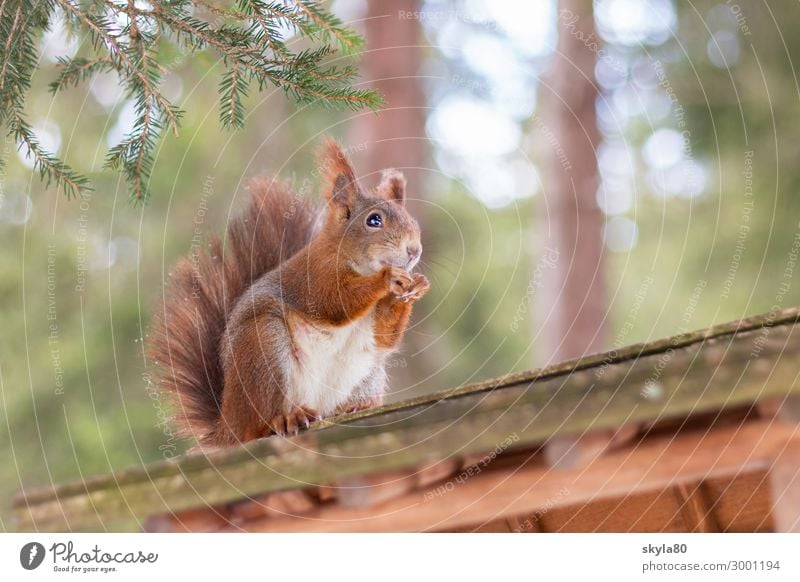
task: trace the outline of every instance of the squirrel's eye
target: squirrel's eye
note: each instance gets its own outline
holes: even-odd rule
[[[372,213],[374,214],[369,215],[366,221],[367,226],[374,228],[381,228],[383,225],[383,220],[380,214],[376,213]]]

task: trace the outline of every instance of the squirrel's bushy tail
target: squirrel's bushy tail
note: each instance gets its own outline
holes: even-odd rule
[[[157,383],[161,389],[173,395],[175,418],[181,428],[181,435],[195,437],[201,445],[214,445],[214,437],[220,416],[224,378],[219,347],[228,317],[237,299],[261,276],[292,256],[307,244],[313,235],[316,213],[309,204],[285,185],[270,179],[261,179],[252,183],[249,204],[229,223],[224,241],[216,237],[209,239],[207,250],[201,250],[182,260],[173,268],[164,292],[163,301],[155,316],[148,353],[157,368]]]

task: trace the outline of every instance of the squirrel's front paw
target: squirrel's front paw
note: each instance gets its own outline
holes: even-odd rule
[[[273,417],[267,424],[270,434],[282,436],[298,434],[301,427],[305,429],[309,427],[310,423],[321,419],[321,415],[315,410],[308,407],[296,407],[287,413]]]
[[[397,297],[399,297],[409,291],[414,284],[414,278],[405,270],[401,268],[392,266],[384,268],[384,276],[386,280],[389,292]]]
[[[427,293],[430,288],[430,284],[428,280],[424,275],[418,273],[413,275],[413,285],[397,298],[405,302],[411,301],[415,301],[423,297]]]

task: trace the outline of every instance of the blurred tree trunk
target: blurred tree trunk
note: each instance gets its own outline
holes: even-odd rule
[[[606,346],[607,291],[603,263],[603,235],[604,217],[596,202],[596,192],[599,185],[596,152],[600,141],[595,104],[598,93],[594,72],[600,41],[595,34],[592,0],[558,0],[558,42],[551,66],[541,88],[540,116],[535,125],[539,131],[540,143],[544,151],[545,191],[537,212],[543,265],[546,257],[558,256],[554,266],[543,267],[541,294],[536,298],[538,326],[537,358],[540,363],[549,363],[598,351]]]
[[[380,174],[371,174],[390,167],[401,169],[408,180],[409,210],[422,222],[423,207],[416,199],[422,198],[421,168],[425,167],[428,155],[425,128],[425,100],[418,76],[422,58],[420,43],[421,28],[419,19],[408,16],[420,12],[420,0],[396,0],[390,3],[373,1],[368,2],[364,25],[365,49],[359,65],[362,78],[366,85],[375,88],[384,97],[385,107],[377,113],[361,112],[356,116],[351,134],[352,146],[362,146],[364,151],[354,152],[362,176],[376,182]]]

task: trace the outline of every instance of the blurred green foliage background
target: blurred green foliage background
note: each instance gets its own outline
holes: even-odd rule
[[[23,487],[84,477],[180,454],[188,445],[173,438],[167,402],[153,390],[143,351],[149,322],[172,262],[188,252],[196,226],[206,233],[220,233],[231,213],[242,204],[247,178],[269,171],[300,184],[313,167],[312,152],[323,132],[347,140],[349,124],[357,114],[294,106],[282,93],[250,94],[247,128],[238,134],[221,130],[217,118],[217,66],[210,57],[187,57],[166,83],[187,113],[180,138],[165,137],[156,158],[149,206],[132,207],[120,176],[100,169],[107,145],[126,126],[126,106],[112,77],[69,91],[54,102],[45,87],[55,74],[50,47],[27,104],[29,115],[49,143],[74,166],[91,175],[96,189],[86,200],[69,200],[41,184],[8,140],[1,147],[8,166],[0,179],[0,406],[0,500]],[[800,221],[797,121],[800,117],[800,85],[794,65],[800,55],[800,39],[793,34],[800,12],[794,3],[669,2],[594,2],[598,25],[607,53],[625,65],[623,75],[597,75],[604,89],[598,104],[604,141],[599,170],[617,196],[605,209],[610,228],[606,238],[611,348],[800,303],[800,283],[784,276]],[[539,185],[520,198],[492,200],[458,163],[459,152],[448,148],[448,130],[433,120],[428,124],[430,169],[422,173],[427,241],[423,261],[434,286],[416,314],[409,341],[392,368],[392,398],[403,398],[534,366],[538,339],[529,285],[542,251],[535,225]],[[473,52],[447,47],[454,35],[463,47],[487,34],[503,52],[488,57],[514,66],[510,74],[533,97],[555,41],[557,7],[553,1],[532,2],[549,27],[539,52],[518,44],[519,31],[506,23],[526,18],[532,9],[517,1],[489,9],[477,2],[424,2],[421,9],[451,14],[422,22],[426,116],[435,120],[455,98],[478,100],[502,114],[509,106],[493,96],[498,80],[480,69]],[[542,143],[532,122],[533,110],[508,118],[519,130],[512,152],[468,160],[482,170],[521,155],[535,169]],[[693,164],[700,168],[701,184],[686,188],[678,174],[686,152],[669,161],[675,135],[683,136],[678,113],[683,114]],[[355,20],[360,4],[337,2],[332,8]],[[653,74],[653,61],[662,62],[666,83]],[[2,528],[11,529],[4,502]],[[467,127],[478,120],[467,115],[459,119]],[[496,16],[498,9],[513,15],[509,21]],[[665,104],[668,86],[677,100]]]

